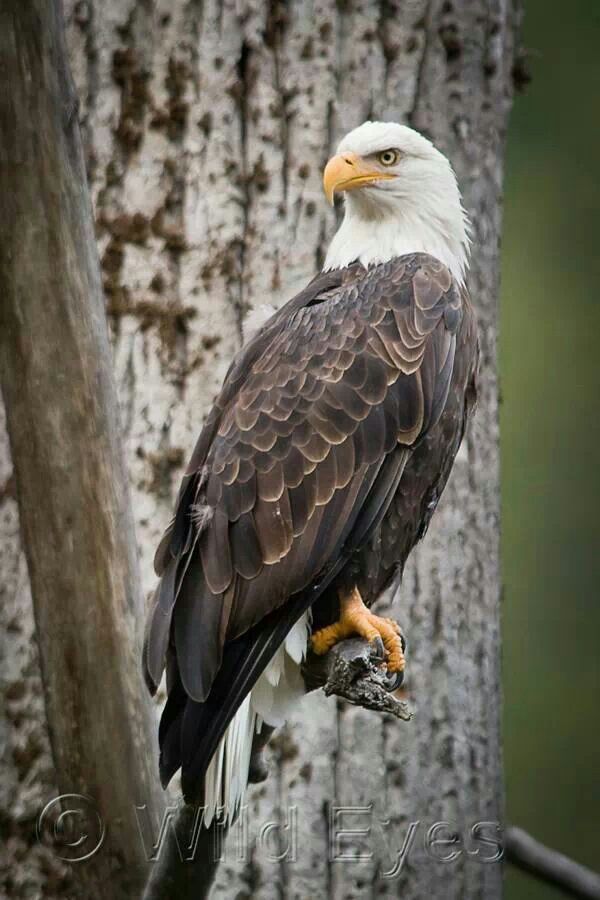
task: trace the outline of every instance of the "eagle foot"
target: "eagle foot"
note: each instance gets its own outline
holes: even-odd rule
[[[404,649],[405,643],[400,627],[395,620],[375,615],[366,607],[356,586],[349,594],[340,592],[340,619],[333,624],[319,630],[313,634],[311,640],[313,652],[317,655],[324,655],[338,642],[356,634],[371,642],[380,640],[383,644],[388,672],[403,672],[405,667]]]

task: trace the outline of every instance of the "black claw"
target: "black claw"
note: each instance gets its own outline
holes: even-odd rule
[[[373,639],[372,643],[376,646],[378,655],[383,661],[386,656],[385,646],[382,639],[379,634]]]
[[[404,671],[399,672],[387,673],[387,681],[386,690],[390,692],[394,691],[401,687],[404,681]]]

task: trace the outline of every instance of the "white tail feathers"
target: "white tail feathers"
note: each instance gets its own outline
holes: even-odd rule
[[[305,692],[300,666],[306,652],[310,620],[310,609],[295,624],[250,693],[244,700],[225,732],[209,764],[205,779],[203,824],[208,828],[216,815],[222,816],[225,823],[230,823],[235,817],[244,799],[247,785],[253,738],[261,730],[263,722],[276,727],[283,725],[295,705]]]
[[[256,723],[256,714],[250,709],[250,695],[247,695],[220,742],[207,770],[205,781],[203,822],[207,828],[219,812],[223,810],[225,822],[229,822],[237,811],[242,801],[247,782],[251,750]]]

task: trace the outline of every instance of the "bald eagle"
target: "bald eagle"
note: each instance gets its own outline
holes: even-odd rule
[[[369,611],[424,533],[449,475],[473,403],[477,352],[476,324],[465,287],[469,243],[468,222],[451,165],[429,140],[410,128],[394,123],[366,122],[345,136],[323,173],[324,192],[331,203],[336,192],[344,192],[345,216],[329,247],[323,270],[296,296],[274,313],[236,355],[205,423],[182,482],[174,516],[156,552],[155,567],[160,578],[146,632],[143,663],[148,687],[155,692],[166,667],[168,697],[159,728],[161,778],[164,786],[180,768],[185,799],[203,806],[206,827],[218,813],[228,822],[235,816],[247,787],[251,749],[255,735],[281,725],[304,689],[300,668],[310,642],[318,655],[351,633],[383,641],[389,672],[404,672],[404,646],[397,624]]]

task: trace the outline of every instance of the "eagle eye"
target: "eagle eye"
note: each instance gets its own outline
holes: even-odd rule
[[[384,166],[391,166],[395,164],[399,159],[401,154],[399,150],[394,148],[390,148],[382,151],[377,155],[378,161]]]

